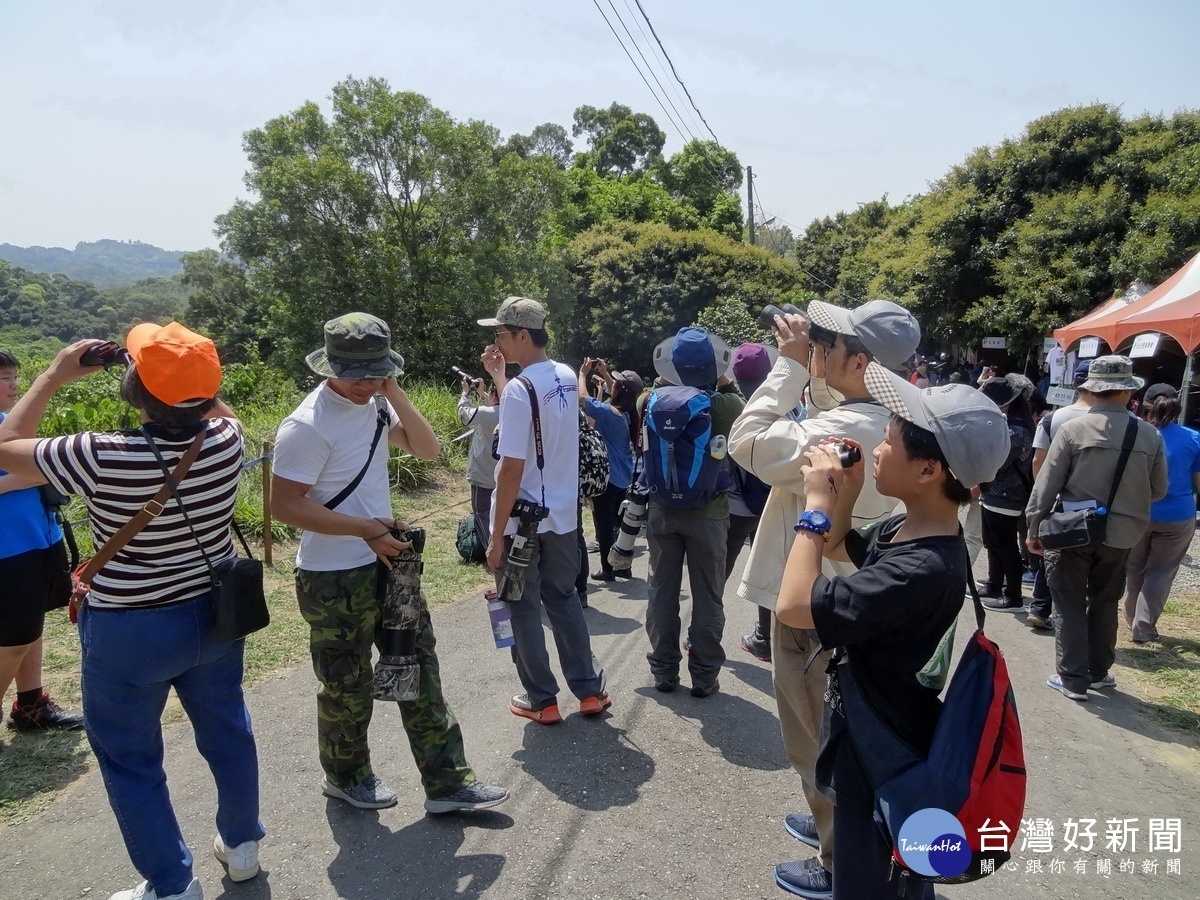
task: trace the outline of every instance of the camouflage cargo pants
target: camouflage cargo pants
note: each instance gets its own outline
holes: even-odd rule
[[[327,572],[295,571],[296,591],[300,612],[310,626],[310,642],[314,671],[319,683],[317,697],[319,757],[330,782],[343,789],[359,784],[372,773],[367,735],[373,709],[372,686],[372,649],[382,614],[377,593],[381,570],[374,564],[353,569]],[[420,661],[420,687],[418,700],[398,703],[409,743],[428,798],[446,797],[476,780],[466,761],[461,730],[444,700],[431,620],[422,594],[416,653]]]

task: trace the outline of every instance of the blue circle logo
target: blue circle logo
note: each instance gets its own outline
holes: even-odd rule
[[[931,877],[955,877],[963,874],[971,864],[973,853],[967,843],[964,829],[955,816],[943,810],[935,808],[925,808],[914,813],[906,819],[897,836],[897,847],[904,864],[917,873]]]

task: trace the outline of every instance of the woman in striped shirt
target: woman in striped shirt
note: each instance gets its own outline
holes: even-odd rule
[[[166,479],[147,441],[153,440],[168,467],[173,469],[198,435],[204,434],[199,454],[177,487],[197,533],[194,538],[175,500],[168,500],[163,511],[127,542],[94,578],[79,617],[85,726],[133,864],[146,881],[134,889],[113,894],[111,900],[202,900],[202,890],[169,799],[163,765],[161,715],[172,686],[193,724],[198,748],[213,772],[219,794],[214,854],[236,882],[258,874],[258,842],[265,833],[258,817],[258,770],[256,748],[241,688],[244,641],[216,642],[207,637],[212,622],[211,583],[200,545],[214,563],[234,554],[229,528],[244,455],[241,425],[216,395],[222,372],[214,343],[177,325],[138,324],[126,338],[128,367],[121,384],[121,396],[141,413],[144,430],[85,434],[35,440],[36,427],[57,387],[99,370],[80,361],[96,341],[80,341],[61,351],[0,426],[0,468],[85,498],[97,548],[147,505]]]

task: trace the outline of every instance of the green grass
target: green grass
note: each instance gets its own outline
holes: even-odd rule
[[[1124,671],[1118,675],[1118,680],[1143,702],[1143,710],[1153,721],[1182,733],[1191,745],[1200,748],[1200,643],[1195,638],[1200,632],[1200,595],[1178,593],[1167,602],[1157,626],[1162,637],[1160,641],[1138,645],[1131,642],[1127,630],[1122,627],[1118,641],[1117,663]]]

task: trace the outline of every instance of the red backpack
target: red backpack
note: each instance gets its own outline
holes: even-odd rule
[[[1021,731],[1013,691],[1005,661],[997,645],[983,634],[984,611],[972,579],[971,588],[978,628],[966,646],[948,687],[928,755],[917,753],[881,719],[863,693],[847,656],[835,667],[849,735],[856,755],[875,790],[877,824],[892,848],[893,863],[908,877],[940,883],[960,883],[984,878],[1009,859],[1011,841],[1017,834],[1025,806],[1026,778]]]

